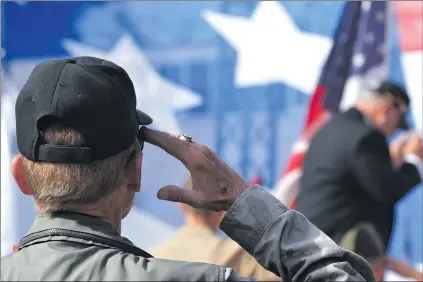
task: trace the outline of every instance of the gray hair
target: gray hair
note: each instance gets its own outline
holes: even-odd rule
[[[104,160],[95,161],[89,164],[72,164],[39,162],[35,162],[24,158],[23,163],[23,170],[29,185],[33,193],[40,213],[49,213],[59,211],[74,210],[82,205],[96,203],[113,192],[123,183],[124,179],[125,166],[128,164],[134,150],[135,144],[119,153]],[[43,141],[48,144],[63,145],[84,146],[85,142],[80,133],[73,129],[57,123],[50,126],[42,132]]]

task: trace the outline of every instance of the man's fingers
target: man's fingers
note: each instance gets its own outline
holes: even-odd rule
[[[396,139],[395,138],[391,144],[396,144],[394,145],[398,144],[401,145],[401,146],[406,144],[408,142],[409,136],[404,134],[399,136]]]
[[[171,135],[171,134],[144,127],[141,129],[145,139],[145,141],[161,148],[184,163],[186,163],[187,158],[188,150],[190,143],[182,140],[177,137],[177,135]]]
[[[199,204],[201,204],[201,193],[198,192],[190,189],[184,189],[173,185],[169,185],[162,188],[158,191],[157,197],[161,200],[165,200],[169,201],[182,203],[187,204],[194,207],[199,207]]]
[[[421,142],[422,138],[422,134],[418,132],[413,132],[411,136],[412,139],[416,140]]]

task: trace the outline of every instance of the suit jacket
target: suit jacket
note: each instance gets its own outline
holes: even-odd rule
[[[302,213],[315,225],[338,243],[343,235],[359,223],[367,221],[373,224],[382,237],[386,248],[390,238],[393,221],[395,203],[404,196],[407,192],[421,181],[418,170],[413,164],[405,163],[399,168],[394,168],[390,156],[388,144],[381,132],[367,123],[361,113],[354,108],[346,112],[336,115],[313,137],[309,148],[304,160],[303,172],[297,204],[297,210]]]
[[[234,241],[230,239],[222,239],[215,235],[212,230],[205,227],[199,227],[182,226],[176,233],[172,239],[148,250],[154,257],[163,259],[182,260],[192,262],[205,262],[221,266],[231,267],[236,271],[238,275],[246,277],[254,277],[260,281],[281,281],[281,279],[258,264],[253,257],[245,251]]]

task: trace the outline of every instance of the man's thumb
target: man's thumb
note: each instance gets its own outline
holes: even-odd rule
[[[181,188],[177,186],[173,185],[169,185],[162,188],[158,191],[157,196],[160,200],[165,200],[169,201],[182,203],[187,204],[194,207],[198,207],[199,201],[199,197],[198,192],[194,191],[195,190]]]

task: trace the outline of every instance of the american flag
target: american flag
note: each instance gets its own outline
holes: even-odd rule
[[[411,98],[411,109],[415,128],[421,132],[423,132],[423,113],[422,109],[423,99],[423,86],[421,82],[423,75],[423,67],[421,63],[423,59],[423,42],[421,39],[423,36],[423,1],[412,1],[408,2],[402,1],[395,1],[395,7],[400,35],[401,57],[401,62],[403,66],[404,76],[407,89],[409,91]]]
[[[343,111],[353,106],[357,99],[386,79],[388,72],[388,24],[391,18],[389,1],[368,1],[358,2],[352,1],[346,3],[339,24],[335,33],[332,49],[323,68],[319,82],[311,99],[306,123],[302,134],[293,146],[292,154],[287,166],[275,188],[275,195],[283,202],[291,208],[295,208],[295,204],[301,178],[303,161],[311,139],[316,131],[320,129],[330,117],[331,113]]]

